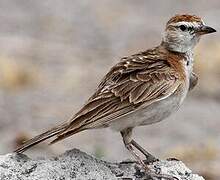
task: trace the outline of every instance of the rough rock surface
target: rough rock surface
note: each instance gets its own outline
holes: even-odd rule
[[[131,180],[135,179],[140,180],[147,179],[151,179],[148,175],[148,177],[140,170],[135,162],[130,162],[112,163],[99,160],[77,149],[73,149],[57,157],[52,158],[48,159],[31,159],[25,155],[21,154],[9,154],[0,156],[0,179],[3,180],[70,180],[74,179],[79,180],[107,180],[122,179]],[[154,170],[158,173],[168,174],[176,177],[181,180],[205,180],[200,176],[192,173],[192,171],[185,166],[181,161],[173,160],[167,160],[165,161],[160,161],[156,162],[149,166],[153,170]]]

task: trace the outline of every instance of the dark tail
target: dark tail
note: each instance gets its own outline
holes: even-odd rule
[[[24,144],[17,148],[14,152],[21,153],[25,151],[31,147],[39,143],[56,135],[57,135],[66,129],[67,125],[66,123],[64,124],[62,124],[43,133],[25,142],[24,143]]]

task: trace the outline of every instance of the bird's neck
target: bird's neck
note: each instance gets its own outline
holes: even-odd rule
[[[177,45],[173,46],[175,45],[170,45],[170,44],[164,41],[162,41],[160,45],[160,47],[166,50],[167,51],[171,52],[172,53],[181,54],[185,55],[183,54],[192,54],[193,50],[193,48],[186,48],[180,47]]]
[[[181,55],[185,57],[187,59],[193,59],[193,49],[191,48],[187,49],[186,51],[186,48],[184,52],[183,49],[179,48],[173,49],[174,48],[170,48],[170,46],[168,46],[166,42],[162,41],[159,47],[170,53]]]
[[[184,65],[186,68],[189,74],[191,74],[191,73],[193,70],[194,59],[193,56],[193,49],[189,49],[189,50],[184,52],[174,51],[168,48],[167,49],[166,43],[162,42],[159,47],[159,49],[160,49],[164,52],[166,52],[166,54],[177,55],[179,57],[183,57],[181,58],[175,58],[178,60],[183,60]]]
[[[161,47],[162,46],[168,50],[169,51],[179,53],[185,53],[192,52],[194,47],[193,43],[192,45],[190,44],[180,43],[173,41],[168,41],[164,38],[161,43]]]

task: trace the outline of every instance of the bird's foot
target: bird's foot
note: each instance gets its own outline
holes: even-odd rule
[[[180,180],[178,178],[170,175],[164,174],[157,174],[153,172],[146,172],[150,179],[151,177],[152,180],[156,179],[167,180]]]
[[[152,155],[148,156],[150,155],[146,156],[146,158],[147,159],[143,160],[145,164],[151,164],[157,161],[158,161],[160,160]]]
[[[156,171],[156,172],[148,167],[147,164],[139,163],[139,167],[138,165],[136,169],[137,173],[138,174],[143,177],[144,175],[147,179],[152,180],[159,180],[157,179],[166,180],[179,180],[178,178],[171,175],[165,174],[161,174],[161,173]]]

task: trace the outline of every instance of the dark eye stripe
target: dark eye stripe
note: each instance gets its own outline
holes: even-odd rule
[[[189,26],[189,27],[186,25],[181,25],[176,27],[178,28],[182,31],[187,31],[191,34],[194,34],[195,33],[194,28],[193,26]]]
[[[191,25],[189,28],[188,26],[188,31],[193,31],[194,29]]]

